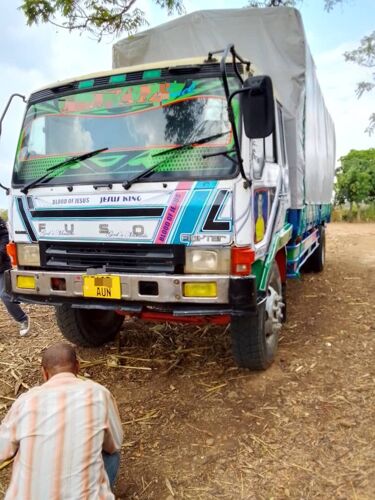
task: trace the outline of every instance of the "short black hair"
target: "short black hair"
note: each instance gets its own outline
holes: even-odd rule
[[[42,366],[48,371],[58,371],[61,367],[71,368],[73,369],[76,365],[77,361],[77,357],[76,352],[73,346],[67,343],[61,342],[48,347],[43,353],[42,358]]]

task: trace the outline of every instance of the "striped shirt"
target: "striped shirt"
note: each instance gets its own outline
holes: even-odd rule
[[[107,500],[115,498],[110,489],[108,478],[103,465],[102,450],[111,453],[120,450],[123,437],[121,423],[116,404],[110,392],[102,386],[92,381],[82,380],[76,377],[72,373],[64,372],[55,375],[42,385],[32,389],[18,398],[11,408],[0,427],[0,463],[15,455],[11,481],[4,500]]]

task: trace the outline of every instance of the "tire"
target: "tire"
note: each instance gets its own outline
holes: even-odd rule
[[[58,326],[63,336],[69,341],[77,345],[85,347],[97,347],[113,340],[121,328],[124,318],[113,311],[109,311],[96,309],[85,309],[73,308],[69,305],[65,305],[55,307],[55,313]]]
[[[324,268],[325,262],[325,230],[324,226],[319,226],[319,246],[315,250],[308,260],[309,266],[309,271],[315,273],[322,272]]]
[[[279,269],[276,263],[274,263],[270,274],[267,289],[266,300],[261,303],[258,307],[257,314],[253,316],[232,317],[231,325],[232,351],[237,365],[242,368],[247,368],[253,370],[264,370],[270,366],[274,360],[277,351],[279,331],[282,324],[282,312],[284,305],[282,298],[282,286]]]
[[[282,283],[282,302],[283,304],[281,309],[282,315],[281,322],[284,323],[287,321],[287,308],[286,289],[286,282],[284,283]]]

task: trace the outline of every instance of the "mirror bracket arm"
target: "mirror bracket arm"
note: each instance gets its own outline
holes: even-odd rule
[[[232,127],[235,150],[237,154],[240,173],[242,177],[249,187],[251,186],[252,182],[246,175],[244,170],[239,138],[235,122],[233,110],[231,103],[234,96],[240,91],[238,90],[231,94],[229,89],[227,73],[226,62],[229,53],[232,54],[232,62],[234,70],[241,84],[243,84],[243,80],[236,65],[236,59],[242,63],[246,64],[248,71],[250,67],[250,62],[241,58],[236,52],[233,44],[229,44],[224,50],[215,52],[216,53],[223,53],[220,63],[220,70],[221,72],[224,90],[228,105],[228,116]]]
[[[0,183],[0,188],[2,188],[5,192],[7,196],[10,194],[10,188],[7,187]]]
[[[240,144],[236,127],[233,110],[232,105],[232,101],[235,96],[243,92],[247,91],[247,89],[238,89],[228,95],[227,99],[228,101],[228,114],[229,120],[232,126],[234,142],[235,144],[235,149],[237,153],[240,172],[242,177],[247,185],[247,187],[251,187],[252,183],[252,180],[246,176],[243,165],[243,160],[241,154]]]
[[[2,123],[5,116],[7,112],[12,100],[14,97],[18,97],[22,99],[25,103],[27,102],[25,96],[18,93],[15,93],[10,96],[3,112],[0,119],[0,134],[1,136]]]

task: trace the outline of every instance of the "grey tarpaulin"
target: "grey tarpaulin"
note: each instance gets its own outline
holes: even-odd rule
[[[307,43],[300,13],[294,8],[254,8],[207,10],[195,12],[181,17],[118,42],[113,47],[113,68],[160,61],[207,55],[209,51],[216,50],[226,47],[228,43],[234,43],[239,54],[248,59],[264,74],[268,74],[272,77],[275,89],[286,112],[286,131],[292,208],[301,208],[304,203],[327,203],[331,202],[335,160],[335,138],[333,122],[326,109],[317,78],[314,63]]]

